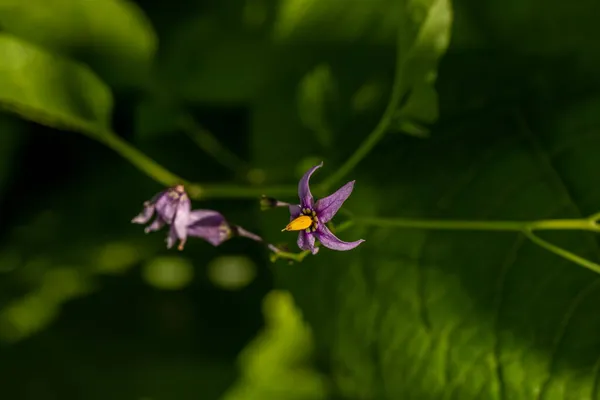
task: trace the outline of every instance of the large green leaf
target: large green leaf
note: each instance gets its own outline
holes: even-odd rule
[[[596,380],[600,351],[598,303],[600,299],[600,276],[541,249],[515,233],[478,233],[356,228],[339,234],[344,240],[367,239],[358,249],[345,253],[324,250],[296,266],[278,265],[276,272],[279,285],[290,290],[314,331],[318,354],[335,383],[338,396],[349,399],[448,398],[467,399],[598,398]],[[549,120],[507,114],[488,120],[479,119],[454,129],[439,130],[427,141],[395,137],[379,148],[347,179],[357,179],[354,193],[344,207],[357,215],[377,215],[392,218],[413,217],[482,220],[580,217],[600,210],[598,154],[600,146],[599,100],[579,104]],[[595,261],[600,255],[596,237],[574,231],[543,235],[550,240]],[[286,213],[266,216],[272,231],[289,221]],[[326,164],[312,179],[316,184],[335,166]],[[270,157],[264,152],[261,161]]]
[[[0,97],[0,107],[17,114],[26,119],[55,128],[80,131],[88,133],[109,129],[112,103],[112,95],[109,89],[85,66],[53,54],[48,53],[37,47],[7,34],[0,34]]]
[[[38,44],[58,51],[66,55],[73,56],[91,65],[101,76],[112,84],[130,86],[142,83],[148,72],[156,47],[156,37],[149,22],[141,11],[128,0],[29,0],[25,2],[18,0],[0,0],[0,26],[2,30]]]

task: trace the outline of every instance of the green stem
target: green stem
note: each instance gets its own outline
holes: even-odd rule
[[[388,104],[379,122],[373,130],[349,158],[331,175],[319,186],[322,190],[326,192],[334,185],[343,179],[375,146],[380,141],[387,131],[398,109],[402,95],[402,75],[404,70],[403,63],[404,63],[400,47],[399,36],[396,41],[396,67],[392,90]]]
[[[225,167],[229,169],[238,175],[246,177],[250,167],[234,153],[220,143],[217,139],[211,132],[197,124],[191,116],[185,115],[181,117],[180,124],[184,132],[196,143],[198,147],[211,156]]]
[[[191,183],[176,175],[169,171],[121,138],[113,132],[103,132],[90,136],[106,145],[126,159],[144,173],[162,185],[170,187],[179,184],[184,184],[189,196],[194,199],[221,198],[257,198],[266,193],[275,196],[293,196],[297,194],[297,186],[257,187],[234,185],[216,185]]]
[[[432,220],[410,219],[395,219],[373,218],[356,218],[352,220],[358,224],[368,225],[382,227],[390,227],[410,229],[445,230],[463,230],[486,231],[522,231],[531,223],[528,221],[475,221],[453,220]]]
[[[593,220],[585,219],[557,219],[555,220],[548,220],[534,221],[529,223],[528,227],[531,231],[538,230],[581,230],[598,231],[599,229],[597,224]]]
[[[275,262],[279,259],[287,259],[291,261],[302,262],[305,257],[310,254],[310,251],[303,251],[298,253],[294,253],[279,251],[281,252],[273,253],[271,255],[271,262]]]
[[[560,247],[553,244],[545,240],[534,234],[533,230],[527,229],[523,231],[523,232],[531,241],[543,248],[567,260],[577,264],[593,271],[600,274],[600,265],[584,258]]]

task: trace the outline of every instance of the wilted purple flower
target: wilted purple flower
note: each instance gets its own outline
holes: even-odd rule
[[[324,246],[330,249],[341,251],[351,250],[365,241],[361,239],[353,242],[345,242],[339,239],[327,228],[326,223],[331,220],[352,192],[355,181],[349,182],[332,194],[315,202],[310,190],[309,181],[312,174],[323,165],[322,161],[319,165],[313,167],[303,175],[299,183],[298,188],[300,201],[300,205],[289,205],[291,217],[290,222],[282,231],[300,231],[297,242],[300,249],[305,250],[310,250],[312,254],[316,254],[320,248],[315,246],[316,239]]]
[[[180,239],[179,249],[182,250],[185,244],[187,237],[187,227],[189,222],[191,209],[191,202],[187,194],[183,185],[179,185],[167,189],[154,196],[151,200],[144,203],[144,208],[141,213],[132,220],[132,223],[143,224],[147,224],[156,212],[156,217],[152,223],[145,228],[146,233],[159,230],[166,225],[170,225],[170,231],[167,240],[167,244],[169,248],[173,246],[176,239]]]
[[[216,211],[199,209],[190,211],[191,203],[182,184],[161,192],[149,201],[145,202],[143,211],[131,221],[135,223],[144,224],[149,222],[152,217],[156,212],[156,219],[144,229],[146,233],[156,231],[167,225],[171,225],[166,241],[168,249],[172,248],[177,240],[181,241],[177,249],[182,250],[188,237],[197,237],[205,240],[215,247],[234,236],[245,237],[264,244],[273,252],[280,252],[278,248],[265,242],[261,237],[235,225],[230,224],[222,214]]]

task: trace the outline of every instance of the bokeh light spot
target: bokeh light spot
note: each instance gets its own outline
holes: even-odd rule
[[[187,259],[180,257],[156,257],[144,265],[142,274],[145,281],[154,287],[165,290],[179,290],[187,286],[193,279],[194,273],[192,263]]]
[[[250,258],[243,256],[221,256],[212,260],[208,266],[208,275],[211,282],[217,286],[227,290],[238,290],[243,288],[253,281],[256,275],[256,266]]]

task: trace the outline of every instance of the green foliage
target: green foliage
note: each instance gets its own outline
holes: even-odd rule
[[[360,40],[371,42],[383,42],[393,44],[401,10],[405,3],[400,1],[380,0],[365,2],[361,0],[329,0],[325,1],[313,0],[280,0],[273,32],[275,40],[302,42],[300,41],[324,42],[349,42]]]
[[[0,26],[3,31],[87,63],[101,76],[111,84],[130,87],[145,83],[157,44],[155,35],[149,22],[141,10],[128,0],[29,0],[25,2],[18,0],[1,0],[0,5]]]
[[[47,52],[35,46],[7,34],[0,34],[0,57],[3,61],[0,66],[0,107],[15,113],[26,119],[55,128],[80,131],[89,133],[108,129],[110,125],[112,98],[110,90],[86,66]]]
[[[409,96],[406,104],[398,110],[397,116],[400,130],[413,135],[422,136],[427,135],[427,129],[418,125],[435,123],[438,117],[438,99],[434,86],[437,75],[437,65],[441,57],[446,51],[449,46],[452,23],[452,4],[449,0],[409,1],[407,14],[408,18],[404,18],[402,25],[408,28],[400,30],[399,41],[406,44],[400,47],[400,53],[398,57],[398,81],[400,97]],[[415,24],[419,27],[413,41],[406,40]],[[421,14],[426,15],[419,20]]]
[[[335,105],[339,103],[338,94],[332,74],[331,68],[327,65],[319,65],[305,75],[299,84],[297,98],[299,115],[302,122],[306,127],[312,131],[320,145],[326,147],[331,146],[333,138],[331,130],[332,123],[330,120],[335,114]]]
[[[290,400],[319,400],[326,399],[326,379],[311,368],[310,363],[313,350],[313,341],[310,329],[304,322],[301,314],[294,304],[293,299],[289,292],[273,291],[267,294],[263,302],[263,311],[266,322],[264,330],[244,349],[239,358],[241,377],[238,381],[225,395],[221,400],[254,400],[267,399]]]
[[[447,233],[373,229],[343,232],[350,239],[368,237],[363,247],[351,254],[327,252],[306,260],[300,269],[278,268],[279,283],[291,290],[313,329],[324,364],[329,365],[338,393],[346,398],[495,398],[534,399],[538,390],[549,398],[559,398],[565,392],[576,398],[595,398],[595,374],[599,342],[594,332],[600,324],[594,305],[600,300],[600,280],[592,273],[548,253],[515,234]],[[598,191],[592,189],[600,175],[589,172],[589,146],[598,144],[581,130],[548,130],[530,132],[514,127],[512,115],[496,120],[496,128],[479,137],[483,124],[444,133],[440,131],[425,145],[407,141],[401,144],[411,156],[392,161],[392,151],[371,159],[353,178],[357,178],[355,205],[370,202],[380,215],[397,216],[451,218],[483,220],[582,216],[597,211]],[[549,239],[591,259],[597,259],[597,239],[591,235],[572,233],[548,235]],[[394,168],[395,180],[372,178],[380,171]],[[369,211],[358,207],[351,210],[362,215]],[[562,114],[554,122],[564,121]]]
[[[503,398],[518,399],[545,398],[598,398],[595,381],[600,342],[594,333],[600,324],[595,305],[600,299],[600,281],[594,274],[549,253],[516,234],[492,233],[468,233],[354,228],[339,235],[348,240],[364,237],[368,240],[351,254],[323,250],[294,269],[282,263],[275,269],[280,287],[290,290],[314,332],[320,364],[325,366],[338,397],[351,399],[398,398],[439,399]],[[582,217],[597,211],[600,203],[597,181],[600,119],[597,100],[565,106],[564,92],[571,96],[591,78],[547,64],[553,60],[541,61],[543,70],[527,70],[522,59],[512,65],[498,63],[477,77],[477,66],[465,66],[467,58],[457,60],[453,69],[446,69],[439,97],[450,117],[464,116],[454,124],[438,124],[427,142],[407,137],[388,137],[346,180],[357,179],[355,192],[345,206],[355,215],[422,218],[486,220]],[[448,42],[448,3],[437,2],[430,16],[437,35],[423,35],[422,56],[414,57],[431,72]],[[293,150],[278,146],[284,154],[272,154],[263,144],[281,133],[264,125],[255,131],[255,159],[267,167],[295,169],[298,161]],[[598,260],[597,238],[589,234],[573,232],[545,234],[545,238],[592,260]],[[336,141],[320,173],[334,171],[339,153],[349,154],[355,147],[351,137],[364,136],[370,129],[358,126]],[[426,78],[416,61],[407,71],[405,84],[421,86]],[[510,110],[523,108],[517,93],[535,88],[528,99],[541,109],[529,108],[525,116]],[[407,102],[406,111],[418,103],[432,104],[431,84]],[[294,105],[284,88],[276,96],[278,113],[284,114]],[[276,232],[286,214],[264,215],[266,232]],[[483,93],[486,107],[496,106],[495,112],[472,112],[475,99],[481,107]],[[551,77],[551,83],[540,90],[539,77]],[[435,116],[432,107],[419,106],[418,111]],[[268,236],[274,242],[283,240],[281,233]],[[297,127],[293,124],[284,130],[292,133]],[[535,74],[533,83],[522,77]],[[315,185],[325,177],[315,176]],[[301,153],[310,154],[300,143]]]

